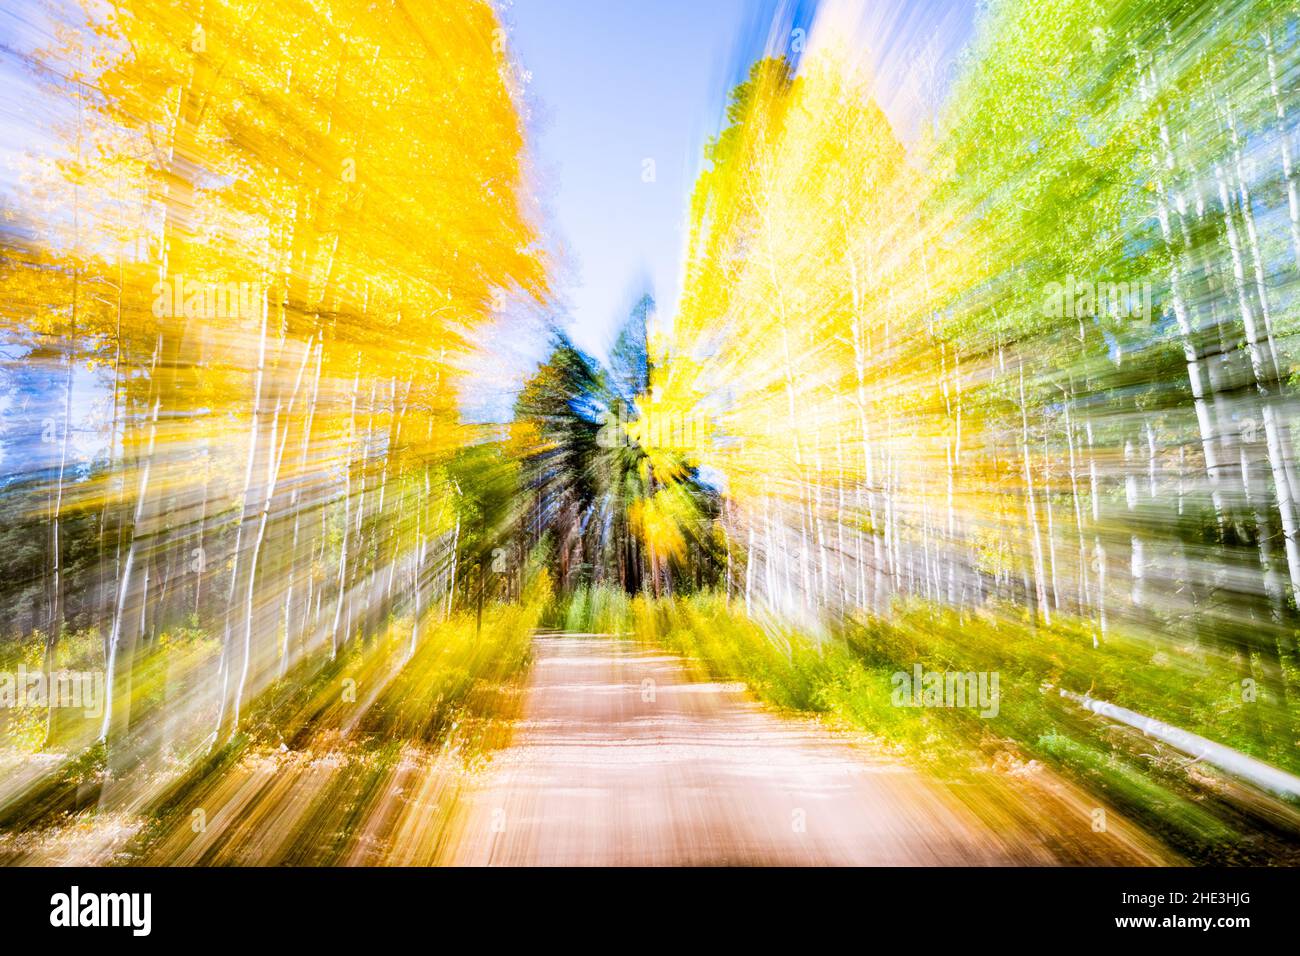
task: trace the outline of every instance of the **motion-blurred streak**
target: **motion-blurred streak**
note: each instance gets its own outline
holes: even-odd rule
[[[0,116],[23,140],[0,188],[0,861],[423,864],[458,859],[587,862],[1294,862],[1300,852],[1300,810],[1285,786],[1300,770],[1300,468],[1296,456],[1300,187],[1295,164],[1300,19],[1293,5],[1256,0],[997,0],[981,6],[971,44],[948,62],[942,20],[893,3],[778,4],[765,47],[731,97],[686,209],[682,294],[661,314],[642,288],[603,361],[575,346],[527,159],[528,106],[498,8],[485,0],[221,0],[205,3],[29,0],[6,15],[0,69],[34,97]],[[839,835],[808,849],[768,819],[791,779],[820,773]],[[790,713],[815,714],[911,784],[861,786],[861,769],[828,734],[799,740]],[[665,684],[660,708],[627,723],[624,672]],[[475,770],[509,739],[525,679],[532,681],[521,737],[484,788]],[[543,342],[545,352],[513,388],[498,357]],[[539,824],[492,843],[491,812],[502,804]],[[564,798],[566,782],[580,783],[590,814],[558,809],[553,831],[534,818]],[[631,780],[666,764],[695,798]],[[532,633],[538,626],[610,637],[609,647]],[[779,740],[725,767],[748,732]],[[704,818],[699,829],[664,824],[676,813]],[[998,695],[972,707],[961,687]]]
[[[32,78],[49,127],[4,186],[26,200],[4,214],[0,268],[5,374],[3,465],[5,671],[27,667],[49,684],[62,669],[100,673],[107,688],[92,717],[48,702],[0,713],[6,746],[92,756],[27,775],[0,803],[16,810],[109,769],[99,803],[105,813],[155,792],[154,777],[221,749],[239,734],[251,704],[268,688],[346,657],[355,641],[402,631],[400,663],[417,655],[425,633],[474,597],[460,561],[481,559],[499,532],[483,496],[495,464],[471,451],[493,436],[459,421],[460,379],[476,326],[487,321],[503,297],[545,298],[547,281],[527,192],[516,82],[493,9],[487,3],[216,3],[197,8],[163,2],[77,5],[37,0],[15,9],[14,46],[6,46],[4,71]],[[519,598],[523,571],[508,586]]]

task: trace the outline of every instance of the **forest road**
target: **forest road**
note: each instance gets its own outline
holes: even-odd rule
[[[809,720],[781,716],[748,699],[742,687],[695,680],[683,659],[610,635],[540,634],[534,638],[534,659],[512,745],[497,754],[477,784],[464,796],[446,862],[461,865],[1042,865],[1062,862],[1060,837],[980,818],[950,791],[879,752],[860,738],[830,731]],[[1084,851],[1065,862],[1154,863],[1122,837],[1098,857]],[[1080,823],[1071,830],[1087,831],[1085,808],[1079,808]]]

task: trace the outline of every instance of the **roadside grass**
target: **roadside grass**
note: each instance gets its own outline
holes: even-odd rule
[[[624,626],[641,639],[681,655],[707,679],[745,683],[756,697],[780,708],[820,715],[825,721],[867,734],[901,759],[959,787],[987,782],[991,773],[1005,777],[1037,763],[1051,768],[1195,864],[1288,862],[1297,855],[1300,813],[1294,803],[1256,790],[1135,730],[1097,716],[1060,696],[1061,688],[1117,704],[1228,745],[1295,772],[1299,765],[1291,731],[1298,719],[1294,706],[1263,696],[1251,702],[1242,697],[1238,661],[1205,650],[1115,634],[1095,648],[1087,623],[1058,621],[1049,629],[1010,614],[957,612],[916,603],[897,605],[888,619],[854,615],[821,639],[784,624],[750,618],[739,604],[714,594],[668,600],[634,599]],[[997,716],[981,717],[979,707],[899,706],[895,701],[896,673],[910,674],[918,663],[924,671],[997,672],[1000,681]],[[585,604],[602,605],[594,595]]]
[[[558,597],[548,604],[542,618],[542,624],[544,628],[577,633],[604,633],[615,634],[626,633],[629,629],[632,611],[632,599],[620,588],[583,585],[569,594]]]
[[[400,626],[307,675],[292,674],[266,693],[242,732],[210,759],[176,781],[155,803],[148,825],[124,852],[126,861],[149,863],[295,865],[384,864],[399,853],[414,854],[406,863],[434,863],[463,776],[484,765],[494,750],[507,745],[518,709],[532,635],[545,602],[535,595],[523,604],[487,606],[480,631],[473,612],[465,612],[430,627],[415,654],[405,659],[410,626]],[[402,847],[394,837],[408,816],[422,821]]]
[[[410,616],[391,617],[380,632],[350,643],[331,661],[327,649],[310,654],[252,700],[230,740],[191,751],[182,759],[160,753],[115,775],[103,744],[94,742],[74,753],[0,813],[0,863],[88,860],[96,863],[325,865],[349,862],[387,863],[398,849],[382,842],[389,829],[375,825],[375,812],[410,815],[405,837],[414,862],[433,863],[460,777],[482,765],[494,750],[507,744],[518,709],[532,635],[552,597],[546,572],[538,569],[519,603],[487,605],[480,630],[475,612],[465,611],[439,622],[431,613],[412,654]],[[176,692],[165,671],[151,675],[149,657],[142,657],[132,689],[149,708],[139,712],[142,723],[162,718],[151,698]],[[132,791],[130,820],[97,812],[107,788]],[[89,849],[90,857],[69,857],[68,843],[85,838],[102,815],[106,845]]]

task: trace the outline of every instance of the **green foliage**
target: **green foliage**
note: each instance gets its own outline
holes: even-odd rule
[[[1278,826],[1258,815],[1249,801],[1232,796],[1237,786],[1151,739],[1097,717],[1060,696],[1060,688],[1085,693],[1237,747],[1296,771],[1300,766],[1284,729],[1299,715],[1278,713],[1279,702],[1230,703],[1237,677],[1231,661],[1208,651],[1189,649],[1173,662],[1169,650],[1139,639],[1117,637],[1095,648],[1087,624],[1065,621],[1049,629],[917,603],[898,607],[888,619],[862,617],[821,639],[787,626],[754,620],[719,595],[703,594],[673,601],[635,600],[629,620],[638,638],[664,646],[689,659],[704,679],[742,682],[760,699],[786,709],[808,712],[872,736],[901,757],[952,782],[971,782],[1001,764],[1004,756],[1040,760],[1142,824],[1193,860],[1265,861],[1278,847],[1264,843],[1245,845],[1225,854],[1223,843]],[[1000,682],[998,714],[985,719],[976,708],[896,706],[891,677],[920,664],[924,671],[998,672]],[[1254,725],[1257,736],[1243,737],[1240,710],[1255,705],[1269,716]]]

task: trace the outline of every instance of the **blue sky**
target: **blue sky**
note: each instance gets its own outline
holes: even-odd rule
[[[527,85],[531,150],[548,228],[567,247],[558,282],[576,344],[602,357],[639,294],[651,290],[663,312],[676,297],[689,193],[701,164],[704,142],[719,128],[728,92],[761,50],[776,4],[757,0],[517,0],[503,11],[515,60],[531,77]],[[653,163],[653,182],[644,181],[648,161]]]
[[[527,76],[530,146],[547,231],[565,247],[556,283],[575,343],[602,358],[636,299],[646,290],[655,294],[661,319],[669,317],[678,295],[690,190],[701,167],[704,143],[720,129],[729,92],[775,38],[783,42],[793,27],[809,27],[818,4],[813,0],[515,0],[502,8],[514,58]],[[897,71],[901,47],[937,35],[948,57],[969,37],[975,0],[863,0],[863,41],[880,47],[879,72]],[[642,181],[647,160],[654,162],[654,182]]]

